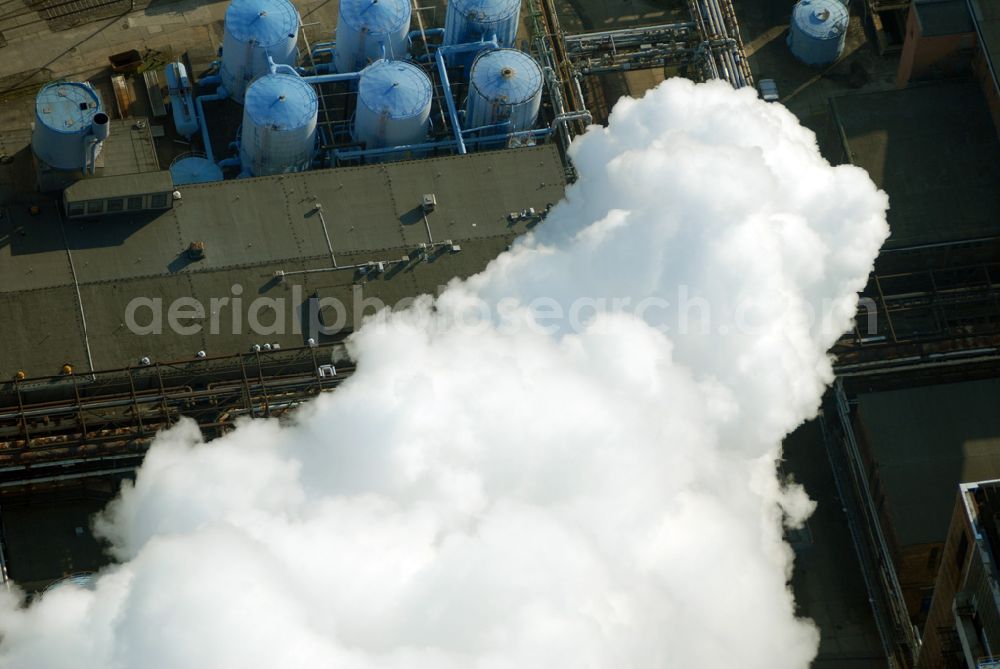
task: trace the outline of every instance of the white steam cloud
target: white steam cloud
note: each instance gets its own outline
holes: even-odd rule
[[[61,587],[27,607],[16,593],[0,597],[0,667],[5,669],[342,667],[347,668],[733,667],[775,669],[808,666],[819,640],[812,622],[796,618],[788,584],[793,553],[783,541],[783,524],[801,522],[813,508],[802,489],[779,482],[775,463],[783,436],[813,414],[832,373],[827,350],[849,323],[878,248],[886,236],[886,197],[856,167],[830,167],[818,154],[814,136],[781,106],[760,102],[751,91],[673,79],[639,99],[619,102],[607,128],[592,128],[571,150],[580,178],[540,228],[469,281],[453,283],[440,298],[372,319],[350,342],[359,371],[339,389],[302,409],[291,425],[256,420],[207,445],[187,421],[157,438],[137,478],[97,523],[121,563],[103,572],[93,591]],[[539,297],[548,313],[576,309],[589,323],[576,332],[557,319],[540,321]],[[480,323],[469,317],[482,302],[494,312]]]

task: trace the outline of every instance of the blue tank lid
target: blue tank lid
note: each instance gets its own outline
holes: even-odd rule
[[[175,185],[183,185],[215,182],[223,180],[223,173],[220,167],[206,158],[198,156],[189,156],[180,158],[171,164],[170,169],[171,178]]]
[[[58,132],[72,134],[87,131],[91,126],[93,118],[101,108],[100,100],[97,94],[89,84],[76,82],[58,82],[48,84],[41,89],[36,97],[36,116],[47,127]]]
[[[484,22],[506,17],[519,12],[520,8],[520,0],[451,0],[448,7],[452,7],[463,16],[475,21]]]
[[[386,113],[393,118],[405,118],[420,115],[430,104],[432,93],[431,83],[426,74],[416,66],[409,63],[398,61],[378,60],[362,70],[358,88],[359,100],[367,107],[377,112]]]
[[[282,130],[298,128],[308,124],[316,115],[318,107],[318,98],[312,86],[295,75],[279,73],[265,75],[255,80],[247,89],[244,102],[245,114],[258,127],[266,126],[276,130]]]
[[[813,38],[823,40],[837,38],[846,31],[848,22],[848,8],[838,0],[800,0],[793,9],[793,20],[801,32]]]
[[[542,71],[538,64],[528,55],[516,49],[499,49],[481,53],[473,63],[470,76],[470,83],[477,93],[488,100],[498,100],[510,104],[518,104],[531,99],[536,95],[542,84]]]
[[[225,29],[237,39],[243,42],[251,42],[264,47],[271,46],[285,42],[298,31],[300,21],[297,9],[287,0],[233,0],[227,10],[225,17]]]
[[[411,16],[411,8],[409,0],[343,0],[340,5],[340,18],[349,26],[359,32],[363,30],[370,34],[382,34],[396,31],[408,23]]]

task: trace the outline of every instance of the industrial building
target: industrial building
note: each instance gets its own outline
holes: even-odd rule
[[[933,596],[923,634],[923,643],[917,665],[920,669],[947,669],[953,667],[972,667],[991,669],[1000,661],[1000,574],[996,557],[1000,548],[1000,480],[992,480],[961,484],[951,518],[947,538],[940,555],[941,564],[933,590]]]
[[[328,8],[305,8],[287,0],[234,0],[220,7],[211,51],[189,37],[186,51],[108,51],[111,72],[35,83],[45,73],[28,72],[7,89],[10,108],[33,104],[32,124],[23,124],[0,139],[0,227],[7,242],[0,247],[0,307],[21,324],[0,355],[0,572],[35,589],[65,575],[94,569],[105,560],[84,519],[115,492],[119,480],[132,474],[154,434],[183,416],[193,416],[208,435],[222,434],[241,416],[280,416],[320,392],[334,389],[353,370],[341,343],[362,317],[481,270],[517,237],[540,223],[575,175],[565,147],[592,119],[582,90],[593,85],[588,67],[600,56],[607,71],[625,71],[646,57],[648,32],[633,29],[577,36],[591,48],[572,58],[552,4],[512,0],[449,3],[431,11],[404,0],[347,0]],[[700,78],[725,78],[737,87],[753,84],[738,38],[738,27],[728,2],[691,3],[689,20],[654,33],[655,47]],[[31,527],[46,527],[52,542],[26,542]],[[683,31],[684,49],[663,40]],[[178,300],[197,307],[182,313],[171,311]],[[314,10],[330,21],[305,21]],[[130,14],[126,26],[152,15]]]
[[[1000,431],[994,412],[1000,328],[1000,144],[997,139],[995,3],[971,0],[769,3],[696,0],[606,2],[539,0],[414,4],[404,1],[235,0],[179,10],[176,23],[150,8],[110,20],[100,46],[85,42],[56,75],[47,64],[0,75],[0,120],[27,115],[0,135],[0,308],[21,323],[0,353],[0,558],[10,576],[34,589],[105,562],[86,521],[134,470],[154,434],[183,415],[195,417],[208,437],[226,432],[240,416],[280,416],[320,392],[332,390],[353,370],[340,344],[368,303],[394,304],[481,269],[519,235],[539,224],[574,176],[565,146],[589,121],[603,122],[619,95],[641,92],[666,77],[721,78],[740,88],[769,80],[778,98],[812,130],[829,161],[863,166],[890,196],[890,237],[865,290],[856,328],[836,344],[838,382],[819,418],[788,438],[786,467],[820,503],[815,516],[793,540],[799,560],[793,582],[801,611],[821,626],[820,667],[912,667],[932,648],[940,582],[952,539],[947,526],[957,484],[997,477]],[[170,302],[179,296],[207,306],[204,318],[178,317],[194,334],[133,333],[123,319],[135,297]],[[135,48],[128,31],[143,34],[134,71],[102,71],[77,53],[92,48],[104,58]],[[0,23],[0,49],[27,48],[22,17]],[[38,30],[58,31],[80,19],[51,8],[37,13]],[[251,311],[254,300],[281,297],[292,309]],[[231,327],[253,319],[271,328],[266,336]],[[152,329],[156,315],[148,304],[136,318]],[[360,306],[339,315],[325,300]],[[214,311],[211,299],[230,299]]]

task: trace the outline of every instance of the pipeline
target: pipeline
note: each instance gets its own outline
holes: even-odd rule
[[[462,131],[454,101],[450,83],[444,58],[446,54],[489,49],[499,49],[495,34],[490,40],[451,46],[443,46],[436,49],[435,58],[442,88],[452,126],[458,153],[462,155],[468,153],[462,135]]]
[[[372,149],[367,149],[347,151],[333,150],[333,160],[352,160],[369,157],[374,157],[397,152],[416,151],[425,151],[437,149],[448,149],[458,147],[458,142],[454,139],[433,142]],[[539,138],[546,137],[553,132],[552,128],[544,128],[468,139],[469,143],[475,145],[508,140],[512,138]]]
[[[211,140],[208,129],[207,120],[204,113],[203,102],[224,100],[228,97],[228,93],[224,87],[220,84],[215,93],[198,96],[195,101],[196,111],[201,129],[205,153],[207,158],[210,162],[215,163]]]
[[[589,126],[594,122],[591,113],[587,110],[583,110],[581,111],[560,113],[554,118],[550,126],[551,132],[555,132],[557,126],[564,125],[569,122],[577,120],[582,120]]]
[[[282,73],[291,74],[300,78],[305,82],[312,85],[349,81],[353,81],[360,78],[360,72],[342,73],[329,74],[306,76],[302,77],[296,69],[288,65],[275,63],[273,59],[269,55],[268,60],[269,69],[272,74]]]
[[[462,130],[463,135],[494,129],[508,128],[513,124],[509,119],[501,123],[483,126]]]

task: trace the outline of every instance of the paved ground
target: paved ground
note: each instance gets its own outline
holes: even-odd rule
[[[886,666],[850,535],[827,460],[818,419],[802,426],[785,440],[785,467],[817,502],[817,510],[807,523],[806,541],[796,544],[796,564],[792,583],[801,615],[812,618],[820,629],[821,639],[819,654],[813,666],[819,669],[882,669]]]
[[[94,537],[91,530],[91,517],[103,508],[110,498],[117,484],[107,479],[94,487],[78,490],[56,499],[17,503],[3,506],[2,522],[7,548],[6,556],[9,575],[23,588],[29,591],[43,588],[53,580],[75,573],[97,570],[108,562],[101,545]]]

